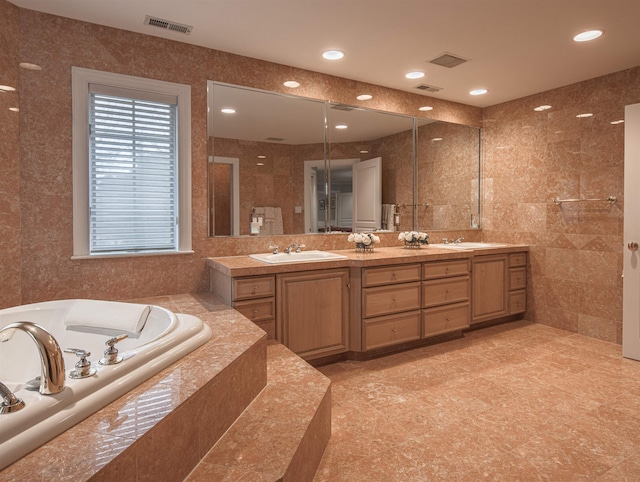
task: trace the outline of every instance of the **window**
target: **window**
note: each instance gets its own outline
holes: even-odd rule
[[[190,86],[78,68],[72,69],[73,85],[73,117],[74,239],[74,258],[86,257],[191,252],[190,131]]]

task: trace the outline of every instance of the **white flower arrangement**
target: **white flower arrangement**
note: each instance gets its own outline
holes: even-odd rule
[[[372,251],[374,245],[380,243],[380,237],[371,233],[351,233],[348,237],[348,241],[356,243],[356,250],[361,251]]]
[[[421,245],[427,245],[429,237],[427,233],[414,231],[410,231],[408,232],[400,232],[398,236],[398,240],[404,241],[405,247],[410,248],[412,247],[417,248],[421,247]]]

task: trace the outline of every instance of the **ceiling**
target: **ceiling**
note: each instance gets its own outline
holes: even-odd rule
[[[640,65],[640,0],[108,0],[9,0],[20,7],[188,43],[416,93],[419,83],[442,88],[429,96],[481,107],[492,105]],[[192,26],[191,34],[183,34],[143,24],[146,15]],[[452,69],[435,65],[429,62],[444,53],[451,53],[469,61]],[[576,43],[572,39],[575,34],[593,28],[605,29],[605,35],[591,43]],[[332,62],[322,59],[321,52],[329,48],[344,50],[345,58]],[[403,75],[410,70],[424,70],[427,76],[418,80],[406,80]],[[468,91],[485,87],[489,92],[482,96],[470,96]]]

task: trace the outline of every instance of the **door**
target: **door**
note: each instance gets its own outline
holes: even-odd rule
[[[366,231],[372,231],[381,228],[381,196],[382,186],[381,182],[382,162],[381,156],[368,160],[353,165],[353,232]]]
[[[640,190],[638,190],[638,182],[640,178],[640,103],[625,107],[625,156],[624,187],[624,230],[623,299],[623,356],[629,358],[640,360],[640,252],[637,247],[640,242]]]

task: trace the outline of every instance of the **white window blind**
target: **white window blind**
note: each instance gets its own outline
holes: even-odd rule
[[[97,85],[90,85],[89,106],[89,205],[90,209],[89,226],[90,254],[176,250],[178,246],[178,157],[177,101],[175,97],[160,95],[145,95],[124,89],[115,89]]]

